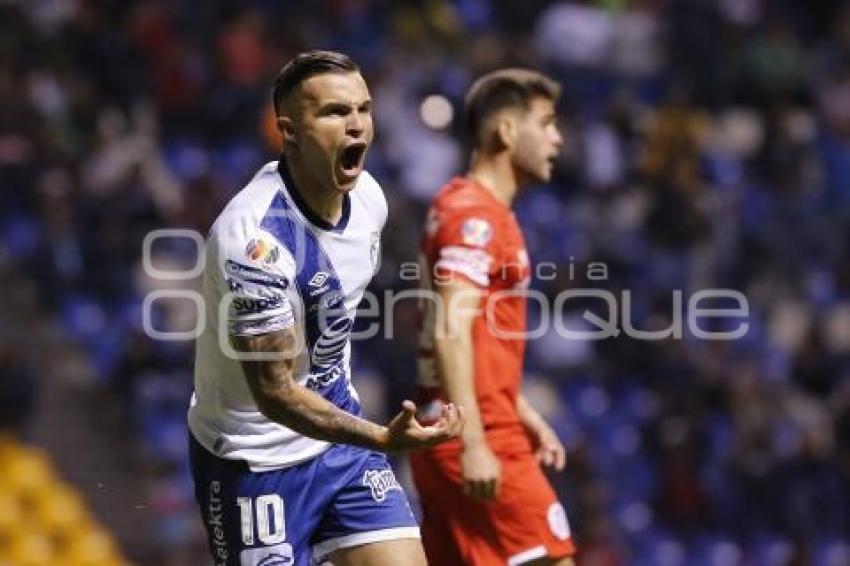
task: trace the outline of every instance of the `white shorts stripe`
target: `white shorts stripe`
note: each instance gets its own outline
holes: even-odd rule
[[[313,547],[314,561],[318,563],[327,555],[338,549],[352,547],[370,543],[401,539],[416,538],[420,538],[420,531],[418,527],[398,527],[352,534],[324,541],[317,544]]]
[[[547,551],[544,545],[540,545],[511,556],[508,560],[508,566],[519,566],[533,560],[547,556]]]

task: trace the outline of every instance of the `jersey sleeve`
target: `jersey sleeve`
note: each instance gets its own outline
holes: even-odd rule
[[[498,215],[493,211],[483,207],[466,210],[437,212],[435,218],[431,219],[433,233],[431,240],[435,276],[443,281],[458,275],[483,289],[490,286],[492,276],[498,268],[501,255],[501,231]]]
[[[229,237],[220,243],[219,269],[221,290],[227,308],[222,307],[222,314],[226,313],[227,334],[234,336],[256,336],[295,326],[295,315],[293,309],[294,292],[293,287],[295,271],[291,255],[267,232],[257,229],[235,237]]]

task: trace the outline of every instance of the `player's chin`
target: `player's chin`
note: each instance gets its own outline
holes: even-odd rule
[[[362,171],[361,167],[354,171],[350,170],[346,171],[342,170],[338,167],[334,175],[336,188],[341,192],[345,193],[350,191],[355,187],[360,174]]]
[[[532,176],[535,182],[540,183],[547,183],[551,180],[553,171],[553,166],[549,161],[536,170]]]
[[[339,190],[343,192],[348,192],[354,188],[360,175],[363,171],[363,160],[348,166],[342,162],[337,162],[334,171],[334,175],[335,183]]]
[[[541,166],[542,176],[543,177],[542,182],[548,182],[552,179],[554,171],[556,166],[557,156],[549,156]]]

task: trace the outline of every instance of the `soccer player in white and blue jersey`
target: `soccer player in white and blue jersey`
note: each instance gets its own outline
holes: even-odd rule
[[[380,186],[362,167],[373,136],[370,93],[357,67],[345,54],[315,51],[298,55],[284,66],[275,84],[274,103],[284,144],[281,160],[264,165],[246,187],[233,198],[210,229],[203,282],[207,325],[197,341],[194,394],[189,412],[190,454],[196,494],[215,564],[247,566],[309,565],[328,558],[336,565],[425,565],[418,525],[383,453],[424,448],[456,437],[463,425],[463,410],[447,404],[438,423],[423,428],[414,417],[415,405],[405,400],[400,413],[385,427],[360,418],[360,404],[350,376],[350,333],[356,308],[377,266],[381,231],[388,211]]]

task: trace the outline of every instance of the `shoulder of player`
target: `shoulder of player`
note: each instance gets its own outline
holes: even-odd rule
[[[351,193],[352,198],[359,199],[367,209],[381,215],[386,218],[388,207],[386,199],[382,188],[378,182],[369,172],[364,170],[360,175],[356,187]]]
[[[484,193],[480,186],[462,177],[453,179],[437,192],[433,202],[433,208],[440,213],[446,215],[468,216],[474,214],[483,215],[494,221],[510,216],[510,210],[497,203],[491,195]]]
[[[367,171],[363,170],[360,175],[352,194],[361,198],[373,200],[375,199],[383,201],[385,199],[382,187],[380,185],[376,179]]]
[[[238,237],[241,232],[252,226],[260,225],[274,197],[278,193],[280,182],[277,176],[277,162],[269,162],[258,170],[251,180],[231,198],[213,224],[210,230],[210,236]]]
[[[450,198],[435,200],[432,206],[431,214],[439,223],[449,225],[462,224],[470,220],[484,221],[496,230],[509,226],[511,217],[509,213],[485,199],[475,198]]]
[[[502,243],[513,232],[510,211],[486,194],[482,194],[482,189],[462,179],[454,179],[435,198],[429,211],[426,226],[426,238],[434,238],[445,245],[462,245],[470,247],[486,248],[491,250],[502,247]]]
[[[208,239],[209,244],[222,260],[227,259],[240,262],[259,262],[269,269],[283,264],[288,264],[292,255],[274,235],[263,227],[263,222],[279,189],[279,185],[270,173],[276,174],[276,163],[272,162],[263,167],[247,185],[233,197],[211,227]]]

